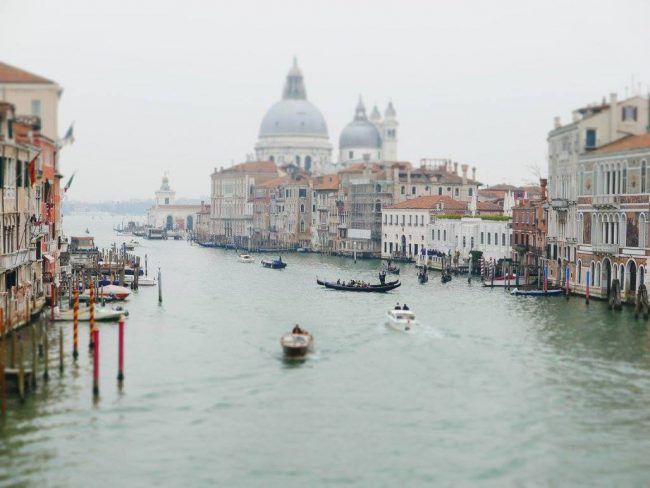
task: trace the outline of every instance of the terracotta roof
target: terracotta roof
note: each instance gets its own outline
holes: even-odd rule
[[[280,176],[282,177],[273,178],[266,181],[260,184],[256,185],[259,188],[273,188],[278,187],[285,184],[286,183],[290,180],[290,176]]]
[[[436,195],[432,196],[423,196],[401,202],[388,207],[386,208],[397,209],[437,209],[438,204],[442,204],[444,210],[464,210],[468,207],[466,202],[459,201],[447,196],[441,196]]]
[[[589,152],[586,156],[593,154],[602,154],[618,152],[641,149],[650,149],[650,133],[646,133],[639,135],[634,135],[623,138],[603,146],[598,149]]]
[[[313,179],[313,190],[337,190],[339,187],[339,179],[338,175],[326,175],[324,176],[318,176]]]
[[[0,62],[0,83],[19,83],[42,84],[55,84],[54,82],[43,77],[31,73],[2,62]]]
[[[249,162],[240,163],[229,168],[224,169],[220,172],[231,172],[254,173],[273,173],[277,174],[277,167],[274,162],[268,161],[253,161]]]
[[[488,201],[481,201],[477,202],[477,210],[482,211],[499,211],[499,212],[503,211],[503,209],[501,205]]]

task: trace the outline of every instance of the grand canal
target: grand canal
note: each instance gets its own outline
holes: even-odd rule
[[[116,387],[117,325],[101,325],[101,399],[94,405],[91,393],[91,364],[85,349],[75,368],[70,361],[71,325],[64,324],[67,360],[63,377],[53,371],[51,380],[23,405],[11,399],[7,419],[0,426],[0,486],[266,486],[453,486],[566,485],[637,486],[650,484],[650,339],[647,322],[635,321],[630,310],[609,313],[604,303],[593,301],[587,308],[582,299],[521,299],[459,278],[443,286],[434,272],[428,285],[418,285],[413,265],[403,267],[403,287],[385,295],[349,294],[318,288],[315,277],[374,279],[379,263],[308,254],[283,255],[289,267],[282,271],[262,269],[259,264],[240,264],[233,251],[200,248],[183,241],[143,241],[137,253],[148,255],[149,271],[162,267],[164,304],[158,306],[156,289],[141,289],[130,301],[126,345],[126,379],[122,393]],[[278,337],[297,322],[311,330],[316,338],[316,353],[301,365],[282,361]],[[110,229],[122,218],[95,216],[66,216],[65,231],[71,236],[88,227],[101,248],[116,240]],[[418,315],[423,328],[410,334],[395,333],[382,325],[384,312],[398,301],[407,303]],[[87,327],[81,327],[81,344],[87,344]]]

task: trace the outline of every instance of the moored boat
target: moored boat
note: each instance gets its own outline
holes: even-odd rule
[[[400,280],[397,280],[383,284],[371,284],[360,282],[353,280],[347,283],[339,281],[335,282],[330,282],[317,279],[317,284],[324,286],[327,288],[343,291],[366,292],[387,292],[401,286]]]
[[[280,256],[277,260],[271,259],[265,259],[261,260],[261,263],[263,267],[274,269],[282,269],[286,267],[288,265],[284,262],[283,262],[281,257]]]
[[[107,285],[98,287],[94,290],[96,299],[117,300],[124,300],[129,297],[131,293],[129,289],[118,285],[109,284]],[[87,302],[90,298],[90,292],[87,288],[84,292],[79,295],[79,299]]]
[[[414,313],[410,310],[404,310],[400,308],[387,310],[386,317],[386,325],[398,331],[409,331],[418,324]]]
[[[511,292],[512,295],[521,296],[531,296],[535,297],[552,296],[560,296],[564,294],[566,290],[562,289],[538,290],[529,290],[521,289],[514,288]]]
[[[312,334],[308,331],[300,328],[297,332],[295,327],[293,332],[283,335],[280,340],[280,341],[285,357],[295,359],[304,358],[307,354],[313,350],[314,340]]]
[[[486,286],[504,287],[509,286],[515,286],[517,274],[512,273],[508,275],[485,279],[483,283],[485,287]]]
[[[384,271],[391,274],[395,274],[399,275],[400,273],[400,268],[397,266],[393,265],[389,263],[390,264],[385,265],[383,268]]]
[[[442,283],[446,283],[452,280],[452,277],[450,273],[448,272],[444,272],[441,276],[441,281]]]
[[[94,319],[97,321],[119,320],[122,315],[128,316],[128,311],[120,308],[95,307],[94,312]],[[73,321],[74,318],[72,309],[62,311],[55,311],[54,318],[55,321]],[[89,307],[83,307],[78,310],[78,321],[90,321],[90,311]]]
[[[247,254],[240,254],[239,257],[239,261],[243,263],[253,263],[255,260],[251,255]]]

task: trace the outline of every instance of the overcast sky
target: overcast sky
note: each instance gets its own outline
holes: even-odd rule
[[[285,75],[296,55],[304,75],[309,99],[319,107],[327,120],[331,142],[336,149],[340,131],[351,120],[358,95],[383,110],[391,98],[400,123],[398,157],[417,164],[422,157],[445,157],[477,167],[477,178],[484,183],[510,182],[516,185],[533,178],[528,166],[535,163],[546,171],[546,136],[556,114],[568,121],[572,110],[616,91],[622,99],[635,81],[646,93],[650,82],[650,1],[495,1],[491,2],[409,1],[185,1],[0,0],[0,60],[57,81],[65,89],[60,102],[59,132],[75,121],[76,144],[65,148],[60,165],[66,175],[78,170],[69,198],[84,200],[122,199],[151,197],[166,169],[178,196],[193,197],[209,195],[209,176],[214,168],[242,161],[253,149],[264,112],[280,97]]]

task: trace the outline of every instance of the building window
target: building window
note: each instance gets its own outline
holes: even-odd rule
[[[412,215],[409,215],[409,224],[407,225],[411,226],[412,224]]]
[[[446,230],[443,230],[443,240],[446,241]]]
[[[441,196],[443,192],[443,191],[442,187],[439,187],[438,190],[438,195]]]
[[[42,107],[41,102],[40,100],[32,100],[31,105],[32,116],[33,115],[35,115],[40,116]]]
[[[463,236],[462,239],[462,245],[464,249],[466,246],[466,236]]]
[[[498,245],[498,233],[495,232],[494,235],[494,245]]]
[[[302,198],[306,198],[307,194],[307,190],[303,188],[304,189],[299,189],[299,197]]]
[[[502,246],[505,246],[506,244],[506,235],[504,232],[502,235]]]
[[[274,157],[272,154],[269,158],[270,161],[272,162],[276,161],[274,159]]]
[[[643,160],[641,166],[641,180],[640,184],[641,188],[641,193],[645,193],[646,191],[646,179],[647,167],[646,162],[647,161]]]
[[[622,107],[622,121],[636,121],[638,112],[637,111],[637,107],[633,106],[626,106]]]
[[[415,195],[416,193],[416,188],[414,185],[412,188],[412,195]]]
[[[481,232],[480,235],[480,244],[483,245],[484,243],[484,232]]]
[[[169,203],[169,199],[167,196],[164,200],[165,205],[168,205]]]
[[[353,151],[349,151],[349,159],[353,159]]]
[[[390,225],[393,225],[393,216],[391,213],[390,218]]]
[[[469,188],[468,190],[468,194],[470,197],[473,196],[473,188]]]
[[[438,228],[437,235],[437,239],[439,242],[440,238],[440,231]]]
[[[455,196],[459,196],[459,188],[455,188]]]
[[[585,138],[585,148],[588,149],[593,149],[596,147],[597,137],[596,129],[586,129]]]
[[[384,222],[383,222],[385,226],[387,223],[388,215],[385,214],[384,217]]]
[[[303,213],[305,212],[305,206],[306,205],[302,204],[300,206],[300,212]]]
[[[405,193],[405,186],[401,186],[401,194],[404,195]]]
[[[487,233],[487,244],[490,245],[491,245],[491,233]]]

